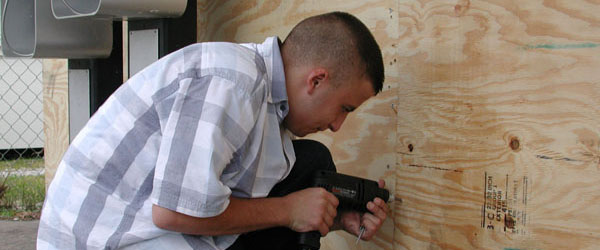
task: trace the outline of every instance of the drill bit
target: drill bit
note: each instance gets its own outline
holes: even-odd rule
[[[359,229],[360,229],[360,231],[355,244],[358,244],[361,239],[361,238],[364,233],[366,229],[365,227],[361,225]]]

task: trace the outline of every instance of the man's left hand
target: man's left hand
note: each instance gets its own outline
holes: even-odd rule
[[[374,200],[367,203],[367,208],[371,213],[365,213],[361,215],[359,212],[354,211],[342,212],[340,219],[340,226],[346,231],[357,236],[360,234],[360,227],[361,225],[365,227],[365,231],[360,238],[363,240],[371,240],[381,227],[386,218],[389,211],[388,205],[380,198],[375,198]],[[382,180],[379,180],[379,187],[384,188],[386,183]]]

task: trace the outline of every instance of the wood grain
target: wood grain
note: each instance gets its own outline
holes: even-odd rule
[[[340,172],[376,179],[384,178],[402,201],[394,203],[392,217],[373,241],[354,245],[355,238],[345,233],[331,233],[322,242],[324,249],[595,249],[600,243],[600,181],[600,79],[597,75],[600,62],[600,1],[593,0],[470,1],[466,0],[278,1],[274,0],[226,1],[198,1],[198,41],[262,42],[265,37],[276,35],[283,39],[295,24],[306,17],[334,10],[347,11],[357,16],[372,30],[383,51],[386,73],[385,91],[367,102],[348,118],[340,132],[319,134],[309,137],[319,140],[329,147]],[[53,118],[45,118],[47,164],[58,163],[68,141],[66,121],[66,88],[46,83],[66,76],[58,66],[44,63],[44,114]]]
[[[561,248],[592,249],[600,244],[600,220],[596,215],[600,208],[600,81],[596,73],[600,63],[600,2],[592,1],[401,1],[398,9],[401,34],[398,40],[399,66],[402,76],[398,85],[398,106],[397,151],[399,159],[396,175],[396,191],[404,203],[395,205],[396,217],[395,249],[557,249]]]
[[[394,188],[396,160],[396,114],[393,106],[397,101],[397,71],[393,64],[396,50],[392,45],[398,34],[398,24],[390,8],[397,4],[393,1],[298,1],[204,1],[198,3],[198,41],[262,42],[267,36],[278,36],[283,40],[296,23],[307,17],[336,10],[344,11],[354,14],[372,30],[383,51],[386,64],[386,83],[382,93],[366,102],[354,113],[350,115],[339,132],[318,134],[308,137],[322,142],[330,148],[339,172],[356,175],[375,180],[382,178],[386,180],[388,187]],[[330,233],[322,242],[322,249],[392,249],[394,230],[393,219],[388,219],[381,233],[370,242],[362,242],[355,246],[356,237],[343,232]]]
[[[57,168],[69,144],[69,128],[68,105],[68,87],[67,64],[67,60],[63,59],[43,59],[43,102],[44,124],[45,143],[44,148],[45,172],[46,188],[53,178]]]

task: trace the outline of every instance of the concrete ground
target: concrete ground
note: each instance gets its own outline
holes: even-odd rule
[[[0,220],[0,249],[7,250],[31,250],[36,249],[36,243],[37,231],[39,223],[39,220],[29,221],[18,221]]]

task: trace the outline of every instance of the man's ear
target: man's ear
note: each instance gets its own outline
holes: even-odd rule
[[[329,80],[329,75],[327,70],[323,68],[313,68],[315,69],[311,70],[306,80],[307,90],[307,94],[311,94],[318,88],[319,88],[325,83]]]

